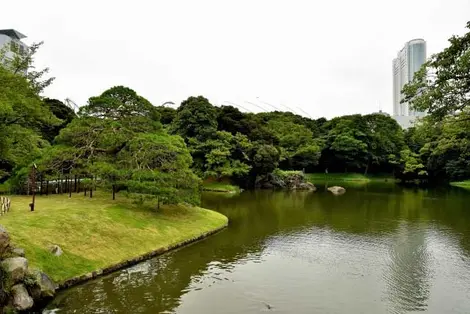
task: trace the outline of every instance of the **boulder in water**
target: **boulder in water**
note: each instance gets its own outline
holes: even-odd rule
[[[343,187],[339,186],[332,186],[334,187],[329,187],[328,190],[329,191],[335,195],[341,195],[345,193],[346,191],[347,190]]]
[[[316,191],[316,189],[315,185],[310,182],[303,182],[305,183],[300,183],[296,188],[297,190],[301,190]]]

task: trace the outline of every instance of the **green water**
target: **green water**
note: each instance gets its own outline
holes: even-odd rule
[[[345,195],[335,196],[325,191],[323,184],[316,193],[297,192],[248,191],[233,197],[214,194],[204,194],[203,206],[222,212],[230,218],[230,228],[206,240],[113,274],[62,292],[46,310],[59,313],[255,313],[263,312],[292,313],[470,313],[470,192],[459,188],[426,190],[408,189],[391,184],[349,186]]]

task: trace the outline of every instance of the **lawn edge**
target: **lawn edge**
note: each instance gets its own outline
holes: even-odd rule
[[[461,188],[466,189],[470,189],[470,180],[466,180],[464,181],[458,181],[450,182],[449,184],[452,186]]]
[[[205,186],[202,190],[206,192],[210,192],[223,193],[235,194],[240,193],[234,190],[231,190],[219,188],[205,188]]]
[[[83,275],[76,276],[58,283],[57,284],[57,290],[63,290],[71,287],[91,280],[134,265],[138,263],[152,258],[188,245],[202,240],[223,230],[228,227],[228,217],[227,221],[221,226],[191,238],[159,248],[144,254],[120,262],[88,273]]]

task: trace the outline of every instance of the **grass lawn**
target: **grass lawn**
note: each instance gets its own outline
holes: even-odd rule
[[[232,185],[228,183],[220,182],[204,182],[203,185],[203,190],[206,191],[218,192],[233,193],[239,193],[241,189],[237,186]]]
[[[371,182],[378,182],[395,181],[395,178],[389,175],[365,175],[357,173],[331,173],[327,174],[323,173],[311,173],[309,174],[305,174],[306,179],[314,183],[317,181],[329,181],[327,180],[336,181],[350,181]]]
[[[450,185],[463,188],[468,189],[470,189],[470,180],[466,180],[466,181],[455,182],[451,182]]]
[[[80,194],[73,194],[70,199],[65,195],[42,196],[36,197],[36,208],[34,212],[30,212],[28,207],[31,197],[21,196],[11,196],[12,206],[10,212],[0,218],[0,225],[4,225],[11,237],[14,244],[25,249],[26,255],[32,266],[41,269],[58,282],[99,269],[202,234],[224,226],[228,220],[225,216],[216,212],[200,208],[180,206],[162,206],[158,212],[149,205],[136,205],[123,196],[117,195],[116,201],[111,201],[111,194],[97,191],[91,199]],[[59,245],[65,253],[58,257],[51,254],[48,250],[53,243]]]

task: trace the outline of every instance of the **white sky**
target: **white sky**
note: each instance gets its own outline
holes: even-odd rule
[[[300,112],[299,107],[314,118],[378,111],[379,105],[386,112],[392,112],[392,60],[407,41],[414,38],[423,38],[427,41],[428,55],[438,52],[447,46],[447,39],[453,34],[463,34],[470,15],[470,0],[338,0],[334,1],[218,0],[129,1],[109,0],[54,1],[50,0],[15,0],[1,2],[0,29],[14,28],[28,36],[26,43],[46,41],[37,57],[37,66],[48,66],[56,80],[45,92],[46,96],[61,99],[70,98],[82,106],[88,99],[115,85],[127,85],[156,105],[169,101],[179,103],[189,96],[204,95],[217,105],[228,99],[257,113],[260,109],[243,101],[249,101],[271,109],[257,101],[256,96],[282,109],[284,104]]]

